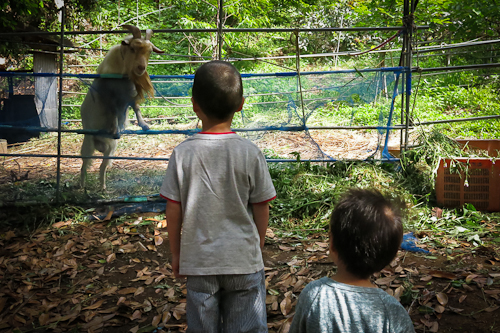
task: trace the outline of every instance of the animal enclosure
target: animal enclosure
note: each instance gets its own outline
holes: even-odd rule
[[[233,125],[234,130],[253,141],[264,151],[270,162],[296,161],[299,155],[302,160],[327,161],[351,159],[388,159],[392,158],[387,152],[387,142],[395,121],[394,110],[396,98],[403,90],[401,77],[405,68],[386,68],[360,71],[352,70],[302,73],[242,74],[246,101],[243,111],[236,115]],[[88,175],[89,182],[87,198],[96,199],[103,195],[105,199],[122,198],[130,196],[147,196],[157,194],[172,149],[188,135],[192,135],[201,130],[190,105],[190,91],[194,75],[174,76],[156,76],[151,76],[156,97],[143,103],[142,108],[155,107],[161,115],[149,121],[150,130],[145,131],[138,127],[132,118],[128,127],[120,133],[121,137],[108,177],[108,191],[103,194],[99,192],[98,175],[99,157],[95,156]],[[56,189],[53,185],[57,172],[57,138],[55,132],[48,132],[26,144],[11,147],[8,152],[15,156],[6,158],[3,164],[6,172],[2,177],[4,190],[3,202],[47,200],[56,196]],[[61,196],[67,200],[84,200],[83,193],[78,184],[78,171],[81,165],[79,150],[84,132],[79,122],[63,120],[61,140]],[[372,105],[374,117],[365,122],[357,132],[347,131],[356,120],[356,109],[365,105]],[[93,76],[83,75],[72,79],[79,83],[82,92],[86,92]],[[326,121],[325,112],[335,113],[347,105],[351,111],[347,113],[338,113],[335,123]],[[32,186],[33,190],[15,191],[18,185]],[[358,147],[349,146],[358,143]]]
[[[407,148],[411,136],[410,97],[412,90],[412,34],[419,29],[412,21],[413,4],[408,0],[404,4],[404,26],[395,27],[296,29],[226,29],[221,18],[216,29],[201,31],[215,34],[214,57],[231,61],[243,61],[229,56],[223,57],[223,34],[285,31],[295,37],[295,55],[290,58],[295,64],[295,70],[254,74],[242,72],[246,101],[244,108],[234,120],[234,130],[256,143],[264,152],[269,162],[293,162],[297,161],[328,162],[339,160],[372,160],[387,161],[398,160],[388,153],[393,145],[399,150]],[[3,101],[0,121],[9,109],[8,104],[18,98],[20,88],[39,78],[51,78],[60,83],[59,113],[57,119],[58,128],[45,127],[37,121],[45,116],[45,109],[37,110],[37,116],[1,121],[0,128],[2,132],[24,131],[36,137],[27,143],[10,145],[7,154],[0,154],[3,163],[0,172],[1,204],[27,202],[82,202],[133,200],[144,200],[156,195],[173,147],[201,129],[191,110],[190,95],[193,75],[151,75],[155,96],[142,103],[141,108],[147,115],[149,130],[140,129],[133,117],[121,133],[114,157],[104,157],[114,162],[108,173],[107,191],[101,193],[98,178],[98,168],[103,156],[82,156],[94,160],[88,174],[88,192],[80,188],[78,175],[81,163],[80,149],[84,135],[110,135],[103,130],[82,127],[79,115],[80,106],[93,80],[100,77],[88,69],[82,74],[64,72],[64,45],[60,45],[60,73],[24,73],[0,72]],[[399,67],[308,72],[302,71],[299,37],[300,33],[363,31],[370,30],[396,32],[371,52],[397,37],[403,40]],[[173,33],[184,33],[189,30],[167,30],[155,30],[155,38]],[[64,119],[62,109],[74,109],[75,119]],[[334,57],[347,54],[338,52],[327,56]],[[60,34],[76,34],[79,32],[65,32],[63,27]],[[197,59],[196,64],[206,61]],[[114,80],[123,78],[115,75]],[[118,31],[105,31],[110,34]]]

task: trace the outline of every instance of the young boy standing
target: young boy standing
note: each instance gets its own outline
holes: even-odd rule
[[[307,285],[300,295],[291,327],[290,333],[338,333],[356,333],[360,332],[387,333],[414,332],[413,324],[406,310],[396,299],[371,283],[370,278],[372,274],[381,270],[393,260],[396,255],[402,240],[403,230],[400,212],[380,192],[373,190],[351,189],[337,204],[332,214],[330,224],[330,257],[337,266],[337,273],[331,278],[324,277]]]
[[[171,156],[160,194],[168,200],[166,208],[167,227],[172,255],[172,267],[176,277],[187,276],[187,316],[188,332],[267,332],[264,268],[261,250],[263,246],[269,217],[269,203],[276,195],[264,155],[256,145],[231,131],[231,125],[234,114],[242,109],[244,101],[241,76],[235,67],[228,62],[212,61],[203,65],[196,71],[192,91],[193,110],[202,122],[202,131],[189,138],[176,147]]]

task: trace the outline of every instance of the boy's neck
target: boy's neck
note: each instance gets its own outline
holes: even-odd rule
[[[205,119],[202,119],[202,131],[206,133],[225,133],[232,132],[231,128],[232,118],[231,116],[229,120],[224,121],[216,120],[209,119],[205,117]]]
[[[207,133],[225,133],[232,132],[231,127],[231,125],[230,121],[229,124],[224,123],[214,124],[210,124],[210,125],[203,122],[202,127],[202,132]]]
[[[376,287],[370,280],[370,278],[364,279],[362,279],[350,273],[346,270],[344,268],[338,267],[337,272],[334,276],[330,277],[334,280],[338,282],[350,285],[364,287],[376,288]]]

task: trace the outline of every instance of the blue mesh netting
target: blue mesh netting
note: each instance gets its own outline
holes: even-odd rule
[[[394,99],[401,92],[399,76],[405,70],[402,68],[385,68],[381,69],[332,71],[324,72],[304,72],[299,76],[296,72],[267,74],[242,74],[246,100],[243,110],[233,119],[233,128],[241,134],[254,141],[262,140],[269,131],[301,131],[305,134],[300,138],[317,152],[310,155],[314,158],[333,158],[321,150],[322,149],[309,134],[310,127],[321,126],[353,125],[357,107],[376,101],[377,115],[360,125],[378,126],[379,135],[388,137],[389,131],[386,127],[391,126],[394,113]],[[193,75],[184,76],[152,76],[156,95],[173,109],[178,108],[173,113],[179,115],[191,112],[189,98]],[[325,109],[332,109],[342,105],[347,106],[349,111],[343,118],[323,116]],[[382,156],[390,159],[386,143]]]
[[[242,74],[246,99],[243,110],[235,116],[233,126],[236,131],[263,146],[267,139],[266,135],[273,131],[300,133],[300,137],[311,152],[309,157],[320,159],[328,159],[335,158],[326,153],[310,134],[311,126],[344,126],[359,125],[378,126],[380,145],[385,134],[385,143],[382,157],[391,157],[387,152],[387,142],[390,131],[387,127],[393,124],[395,97],[402,92],[400,74],[405,72],[404,67],[391,68],[319,72],[289,73],[259,74]],[[43,97],[37,94],[37,110],[33,113],[33,107],[27,100],[33,98],[33,76],[17,76],[13,73],[0,73],[0,95],[2,102],[0,112],[0,130],[5,131],[5,125],[9,126],[38,128],[42,130],[48,127],[45,113]],[[151,76],[157,98],[148,100],[143,105],[143,114],[147,114],[147,107],[156,107],[160,115],[180,118],[194,115],[191,110],[190,99],[193,75],[169,76],[156,76]],[[168,134],[173,133],[192,134],[200,130],[194,127],[188,128],[174,125],[161,128],[155,127],[147,132],[137,131],[130,129],[124,131],[125,134]],[[358,109],[370,103],[372,115],[365,119],[359,119]],[[65,74],[85,83],[80,86],[89,87],[90,79],[98,75],[77,75]],[[56,79],[54,74],[46,74],[45,78]],[[31,108],[21,116],[20,109]],[[15,101],[23,96],[24,102]]]

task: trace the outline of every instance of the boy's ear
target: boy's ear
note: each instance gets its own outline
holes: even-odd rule
[[[329,233],[329,255],[330,259],[336,263],[338,259],[338,253],[335,247],[333,237],[330,231]]]
[[[242,97],[241,105],[239,107],[236,111],[237,112],[241,111],[243,107],[245,101],[245,97]]]
[[[193,110],[197,115],[200,111],[200,107],[199,104],[195,101],[193,97],[192,96],[191,100],[193,108]]]

